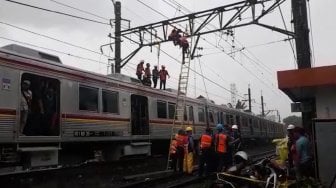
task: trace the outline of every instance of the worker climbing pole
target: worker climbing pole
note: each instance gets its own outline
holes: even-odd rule
[[[173,41],[174,45],[178,45],[181,47],[182,51],[182,60],[180,72],[179,76],[178,89],[176,97],[176,101],[174,118],[172,127],[171,132],[170,146],[174,143],[173,140],[174,140],[176,135],[180,129],[185,129],[186,125],[185,123],[186,119],[185,120],[186,108],[186,101],[188,83],[190,68],[190,63],[192,58],[191,53],[191,46],[192,38],[190,44],[189,43],[186,36],[185,35],[181,36],[181,30],[179,30],[173,29],[169,37],[169,39]],[[172,154],[170,149],[169,152],[167,165],[167,169],[171,168],[172,158]]]

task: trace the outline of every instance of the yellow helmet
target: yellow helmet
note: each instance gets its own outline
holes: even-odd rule
[[[186,131],[192,131],[192,126],[191,128],[190,126],[186,128]]]

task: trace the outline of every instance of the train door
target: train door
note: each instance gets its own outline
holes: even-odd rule
[[[142,96],[138,95],[131,95],[131,117],[132,135],[148,135],[149,133],[149,125],[148,106],[148,101],[147,97]]]
[[[21,95],[20,100],[21,100],[19,110],[20,108],[20,121],[18,129],[19,136],[59,136],[60,130],[60,88],[60,84],[59,80],[52,78],[37,75],[28,73],[23,73],[21,79],[21,86],[20,91]]]

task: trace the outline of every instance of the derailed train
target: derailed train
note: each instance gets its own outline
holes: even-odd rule
[[[174,115],[176,96],[174,92],[159,90],[144,86],[136,79],[119,74],[107,75],[102,75],[63,65],[57,56],[16,45],[8,45],[0,49],[0,78],[1,82],[0,97],[0,164],[3,165],[28,163],[30,167],[55,165],[67,163],[74,163],[87,160],[99,154],[106,160],[118,159],[123,156],[138,154],[150,154],[156,143],[161,149],[163,144],[168,147]],[[186,125],[193,127],[193,131],[196,139],[203,131],[208,123],[213,128],[217,123],[238,124],[242,135],[245,140],[266,140],[284,136],[284,130],[283,125],[254,115],[213,103],[203,99],[187,98],[185,118]],[[19,132],[20,122],[21,83],[25,80],[29,80],[32,97],[28,118],[23,132]],[[48,102],[44,97],[49,96],[49,105],[43,104]]]

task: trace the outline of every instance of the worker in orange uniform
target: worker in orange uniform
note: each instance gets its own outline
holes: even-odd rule
[[[195,149],[194,140],[192,134],[192,127],[188,127],[186,128],[187,138],[187,144],[185,156],[184,161],[184,172],[188,174],[192,174],[193,166],[193,160]]]
[[[150,64],[148,63],[147,62],[146,67],[144,71],[143,84],[147,86],[151,86],[151,73]]]
[[[166,70],[164,65],[162,65],[161,68],[160,72],[159,70],[160,84],[160,89],[166,90],[164,89],[166,89],[166,85],[167,75],[169,79],[170,77],[170,76],[167,70]]]
[[[136,74],[139,80],[142,81],[142,75],[144,71],[144,60],[141,60],[139,64],[137,65]]]
[[[172,159],[171,167],[174,171],[175,173],[177,170],[177,144],[176,137],[178,137],[177,133],[173,139],[172,137],[172,140],[170,144],[170,152],[169,150],[171,161]]]
[[[179,172],[183,172],[183,165],[185,152],[187,144],[187,137],[185,131],[182,129],[181,128],[178,132],[178,133],[175,138],[176,138],[177,145],[176,150],[177,163],[178,169]]]
[[[185,54],[187,54],[189,46],[189,41],[188,43],[187,37],[184,36],[180,38],[179,43],[180,47],[181,47],[183,52],[182,55],[183,61],[185,58]],[[185,63],[184,61],[181,63]]]
[[[204,133],[200,136],[199,142],[200,146],[199,160],[199,164],[198,175],[200,178],[203,174],[204,170],[204,166],[206,165],[205,171],[205,175],[208,175],[210,171],[211,164],[211,160],[213,148],[211,130],[210,128],[206,128]]]
[[[225,162],[227,157],[227,153],[229,145],[230,138],[225,132],[224,128],[222,124],[217,124],[216,129],[217,129],[217,133],[214,136],[214,141],[215,151],[218,163],[217,171],[220,172],[224,170],[225,170]]]

